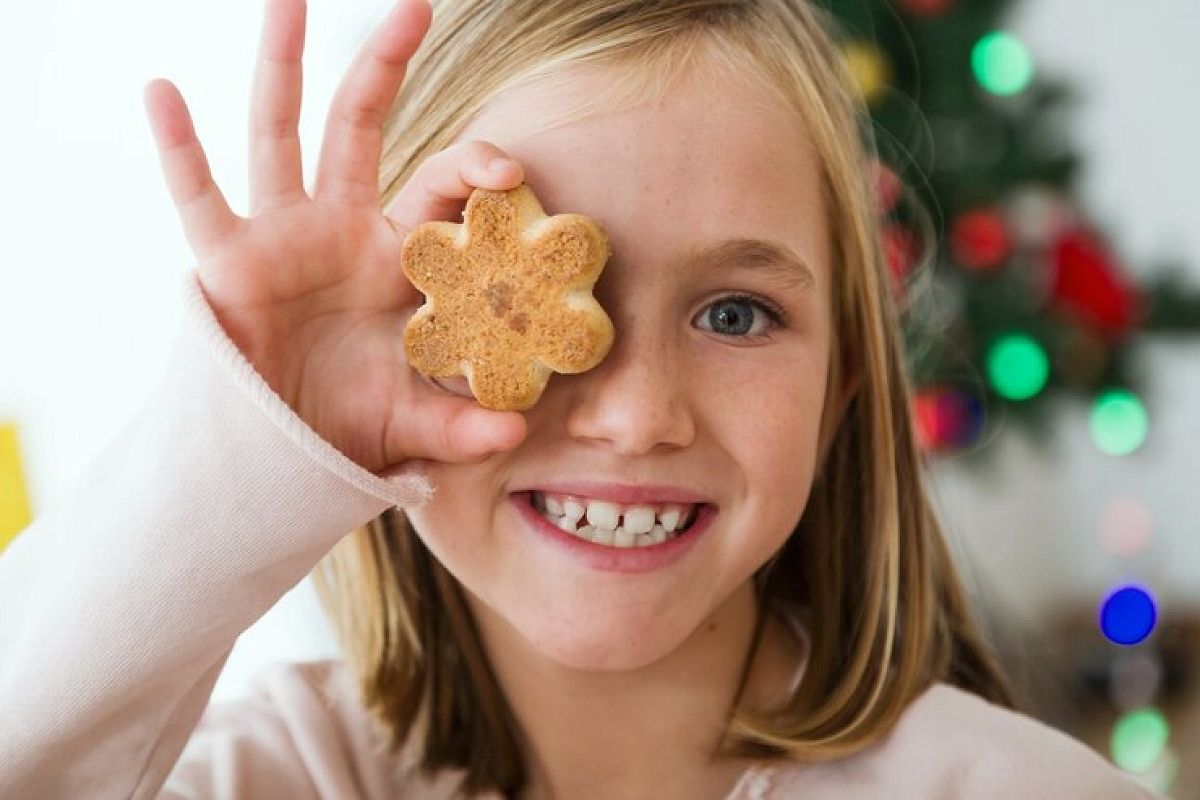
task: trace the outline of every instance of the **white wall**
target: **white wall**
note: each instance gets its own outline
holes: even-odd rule
[[[0,129],[0,346],[0,417],[18,420],[35,513],[64,497],[77,475],[150,388],[162,368],[179,316],[177,286],[191,259],[161,177],[141,99],[144,83],[165,76],[182,88],[217,181],[237,212],[246,211],[246,109],[262,3],[231,0],[186,3],[143,0],[97,3],[74,0],[0,3],[0,97],[5,98],[5,123]],[[1064,420],[1064,464],[1033,460],[1019,439],[1005,440],[997,476],[972,477],[947,464],[937,470],[938,492],[952,527],[984,580],[1014,612],[1032,616],[1061,595],[1094,596],[1120,571],[1097,544],[1097,498],[1117,490],[1139,492],[1160,522],[1141,574],[1178,600],[1200,594],[1200,542],[1188,443],[1200,442],[1200,346],[1155,344],[1147,350],[1154,429],[1143,451],[1128,459],[1100,458],[1087,441],[1083,409],[1072,410]],[[1194,144],[1200,116],[1194,83],[1200,72],[1200,6],[1192,0],[1150,0],[1137,4],[1105,4],[1102,14],[1087,0],[1028,0],[1017,21],[1043,69],[1073,78],[1088,90],[1075,135],[1090,165],[1085,185],[1092,208],[1134,265],[1177,253],[1200,275],[1200,149]],[[301,129],[306,173],[311,177],[328,101],[358,42],[387,8],[382,0],[311,0]],[[214,696],[233,697],[265,660],[327,656],[334,651],[308,582],[304,582],[240,640]]]

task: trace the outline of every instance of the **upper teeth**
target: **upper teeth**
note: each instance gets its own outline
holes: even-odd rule
[[[614,531],[620,526],[629,534],[649,533],[653,530],[656,520],[666,532],[675,531],[686,518],[693,507],[676,504],[665,504],[658,508],[648,505],[623,506],[612,502],[599,500],[582,500],[539,493],[535,493],[535,504],[542,508],[560,524],[573,526],[586,517],[587,524],[599,529]]]

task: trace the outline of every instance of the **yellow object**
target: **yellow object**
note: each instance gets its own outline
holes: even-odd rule
[[[851,75],[859,92],[868,103],[878,96],[890,80],[890,69],[886,59],[877,46],[859,42],[845,45],[843,55]]]
[[[31,513],[20,458],[16,426],[11,422],[0,423],[0,551],[2,551],[31,520]]]

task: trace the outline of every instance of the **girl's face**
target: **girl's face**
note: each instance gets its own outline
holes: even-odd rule
[[[830,257],[817,161],[801,122],[763,89],[744,80],[688,74],[658,102],[597,113],[562,126],[554,120],[573,102],[592,96],[606,75],[578,72],[552,88],[527,86],[490,103],[458,138],[492,141],[518,160],[547,214],[577,212],[593,217],[606,231],[613,251],[594,293],[615,324],[616,338],[607,358],[587,373],[553,376],[538,404],[527,412],[529,436],[515,449],[472,465],[431,464],[429,474],[438,489],[432,502],[408,514],[426,545],[463,586],[489,646],[531,648],[563,665],[592,670],[626,670],[649,664],[675,651],[728,603],[746,601],[753,573],[783,545],[805,508],[816,464],[831,344]],[[694,530],[656,549],[679,549],[678,558],[645,571],[615,572],[589,560],[603,545],[562,546],[523,509],[532,491],[633,505],[660,507],[671,498],[703,501]]]

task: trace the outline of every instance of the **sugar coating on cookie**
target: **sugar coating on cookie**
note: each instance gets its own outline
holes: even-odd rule
[[[475,188],[465,207],[462,224],[434,221],[416,226],[404,240],[401,267],[412,284],[425,295],[425,302],[407,323],[403,340],[409,365],[430,377],[465,376],[479,404],[495,410],[524,410],[537,403],[552,372],[572,374],[590,370],[606,356],[613,342],[613,324],[591,292],[611,252],[606,235],[596,222],[581,214],[546,215],[531,189],[524,183],[506,192]]]

